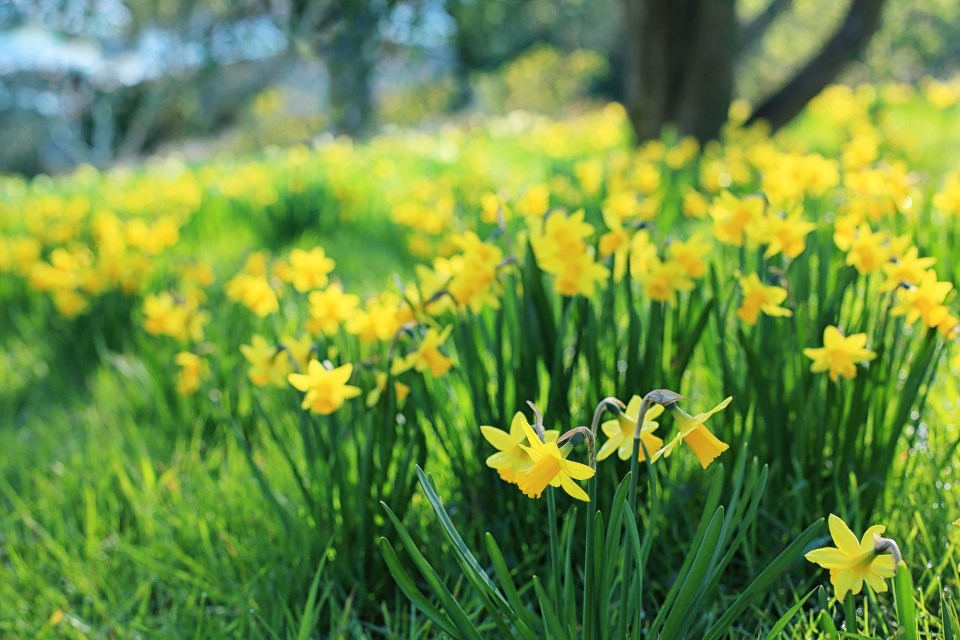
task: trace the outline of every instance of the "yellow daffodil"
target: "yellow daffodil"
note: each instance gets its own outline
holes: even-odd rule
[[[756,324],[760,312],[773,317],[789,317],[793,314],[789,309],[779,306],[786,298],[788,293],[786,289],[778,286],[764,285],[756,274],[752,273],[748,276],[739,278],[739,282],[742,292],[742,302],[736,313],[741,320],[751,326]]]
[[[205,360],[198,355],[190,352],[181,352],[175,355],[174,362],[179,368],[177,380],[177,391],[183,395],[190,395],[194,393],[199,389],[201,381],[209,375],[209,368]]]
[[[440,352],[439,347],[445,341],[452,331],[453,325],[449,325],[440,332],[433,328],[428,329],[417,350],[394,362],[391,373],[397,375],[414,367],[419,373],[429,369],[432,376],[439,377],[446,373],[452,366],[452,360]]]
[[[494,288],[496,284],[497,268],[503,258],[503,253],[497,246],[483,242],[474,232],[468,232],[457,237],[455,243],[462,252],[451,258],[447,264],[451,276],[446,288],[457,303],[478,311],[486,306],[497,307],[497,301]]]
[[[868,336],[864,333],[855,334],[845,338],[841,332],[836,326],[829,326],[824,330],[823,337],[824,346],[819,348],[805,348],[802,353],[813,361],[810,371],[815,373],[829,371],[830,380],[836,381],[838,376],[848,379],[853,379],[856,375],[856,364],[872,360],[877,356],[874,352],[865,348]]]
[[[309,307],[310,319],[307,324],[308,330],[315,334],[322,333],[329,336],[335,334],[341,325],[351,317],[359,305],[359,296],[344,293],[340,285],[335,283],[321,291],[312,291],[309,295]]]
[[[951,282],[938,282],[936,273],[931,270],[925,273],[920,281],[914,286],[908,286],[898,290],[898,303],[891,311],[891,316],[905,316],[907,322],[912,323],[921,318],[928,327],[937,327],[949,314],[949,310],[942,304],[953,287]]]
[[[517,484],[524,494],[532,498],[540,498],[547,485],[563,488],[570,496],[583,501],[589,501],[588,495],[573,480],[586,480],[594,475],[594,470],[589,466],[565,459],[555,442],[543,443],[525,419],[521,424],[530,446],[519,445],[529,456],[533,463],[530,468],[517,474]]]
[[[524,426],[530,426],[522,412],[517,412],[512,419],[509,433],[492,426],[480,426],[481,432],[485,439],[498,451],[486,459],[487,466],[497,470],[500,477],[505,481],[511,483],[517,483],[517,473],[528,470],[534,463],[530,456],[520,445],[528,438]],[[547,430],[545,434],[545,439],[548,443],[555,442],[560,433],[554,430]]]
[[[584,221],[585,213],[582,209],[572,214],[554,213],[548,217],[542,228],[542,233],[536,239],[534,243],[537,261],[540,266],[544,271],[555,273],[561,270],[572,254],[584,253],[586,247],[585,240],[593,235],[595,227]]]
[[[570,254],[567,259],[558,270],[554,271],[555,279],[554,284],[558,293],[565,296],[581,295],[588,298],[592,297],[595,293],[597,285],[606,281],[609,276],[609,269],[594,261],[594,256],[585,246],[583,251]]]
[[[960,215],[960,171],[947,176],[943,191],[934,195],[933,200],[933,205],[939,210],[951,215]]]
[[[687,276],[691,278],[700,278],[705,274],[707,267],[706,259],[711,249],[711,241],[699,234],[695,234],[686,241],[680,241],[671,243],[668,248],[668,252],[671,259],[682,267]]]
[[[328,415],[340,408],[345,400],[358,396],[361,392],[360,388],[346,384],[353,371],[353,364],[346,364],[331,370],[326,369],[318,360],[313,359],[309,362],[307,374],[292,373],[288,375],[288,380],[291,385],[300,391],[306,392],[301,408],[310,410],[321,415]]]
[[[603,163],[597,159],[590,159],[581,161],[574,165],[574,173],[585,195],[592,196],[597,194],[602,186],[603,176]]]
[[[702,218],[707,215],[709,204],[707,198],[702,194],[691,187],[686,187],[683,193],[682,208],[684,215],[695,218]]]
[[[886,279],[881,287],[881,291],[891,291],[904,284],[913,285],[918,285],[927,271],[937,260],[932,257],[919,258],[917,247],[910,247],[903,255],[884,265],[883,269]]]
[[[960,332],[960,320],[952,314],[947,314],[940,322],[937,326],[937,330],[947,339],[950,340],[955,339]]]
[[[763,220],[763,213],[766,205],[763,199],[759,197],[750,196],[740,199],[725,190],[711,205],[709,212],[714,221],[714,229],[716,240],[735,246],[742,246],[745,236],[752,236],[752,230]]]
[[[805,555],[806,559],[830,571],[830,579],[835,589],[837,599],[842,601],[847,593],[855,595],[861,592],[864,582],[875,592],[887,592],[887,586],[884,579],[893,577],[896,571],[896,564],[892,555],[878,555],[874,535],[881,535],[885,530],[884,525],[873,525],[867,529],[859,542],[845,522],[832,513],[829,517],[829,526],[835,547],[826,547],[813,550]]]
[[[296,367],[296,371],[301,373],[307,369],[308,363],[314,347],[312,337],[307,333],[305,333],[298,338],[290,336],[285,336],[281,338],[280,343],[286,350],[289,354],[292,362]]]
[[[383,391],[385,390],[388,377],[387,373],[378,371],[375,374],[376,387],[367,394],[366,401],[366,405],[368,408],[376,405],[380,400]],[[397,406],[402,406],[410,391],[410,387],[398,381],[394,380],[394,389],[396,396],[396,402]]]
[[[290,372],[290,362],[288,353],[280,350],[275,346],[271,344],[261,335],[255,334],[251,340],[251,344],[241,344],[240,351],[250,365],[248,372],[248,377],[254,385],[263,386],[270,384],[274,386],[281,387],[285,384],[287,376]]]
[[[771,216],[767,219],[764,236],[768,247],[764,254],[764,258],[770,258],[781,252],[789,258],[796,258],[805,250],[805,237],[816,228],[815,224],[802,219],[802,212],[798,207],[785,217]]]
[[[522,215],[527,216],[539,216],[545,213],[549,209],[550,189],[544,184],[530,186],[516,205],[516,211]]]
[[[873,232],[867,225],[862,225],[857,231],[846,258],[846,264],[854,266],[860,274],[867,275],[880,269],[889,259],[890,251],[886,243],[887,239],[887,234],[883,232]]]
[[[644,294],[654,301],[665,302],[673,308],[677,303],[677,293],[692,290],[695,286],[694,282],[688,278],[687,272],[682,264],[672,259],[664,261],[654,258],[649,262],[649,269],[646,274],[642,274],[637,278],[644,284]]]
[[[259,317],[265,317],[279,310],[279,301],[270,283],[266,278],[244,274],[238,274],[228,283],[226,291],[228,298],[240,302]]]
[[[706,428],[706,421],[715,414],[726,408],[732,402],[732,397],[728,397],[710,411],[691,416],[683,411],[674,403],[667,407],[678,423],[679,429],[677,436],[653,455],[651,459],[653,463],[661,457],[668,457],[681,441],[685,442],[693,451],[704,470],[722,453],[729,449],[729,445],[721,441],[711,432]]]
[[[642,401],[641,396],[633,396],[625,410],[614,419],[604,422],[601,426],[604,433],[608,438],[597,454],[597,461],[604,460],[616,450],[621,460],[627,460],[631,457],[634,444],[634,435],[637,419]],[[663,413],[664,409],[662,405],[656,404],[651,407],[644,416],[644,421],[641,427],[640,436],[647,452],[653,453],[661,449],[663,445],[663,440],[653,434],[660,424],[654,420]],[[646,457],[642,446],[639,452],[639,461],[644,461]]]
[[[364,310],[355,310],[344,326],[347,332],[357,336],[362,343],[373,343],[392,339],[401,325],[399,314],[400,299],[390,292],[383,292],[378,296],[367,301]]]
[[[198,341],[202,340],[204,327],[209,320],[209,313],[199,310],[197,299],[180,298],[166,292],[155,295],[148,295],[144,301],[144,307],[145,319],[144,326],[148,333],[169,336],[181,341],[193,340]]]
[[[290,262],[289,279],[297,291],[304,292],[314,289],[320,289],[327,286],[329,273],[334,269],[335,265],[334,261],[326,256],[324,249],[320,247],[316,247],[309,252],[301,249],[294,249],[290,254]]]

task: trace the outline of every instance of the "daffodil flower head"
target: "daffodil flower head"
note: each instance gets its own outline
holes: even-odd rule
[[[652,456],[653,463],[662,456],[667,458],[681,442],[685,442],[693,451],[704,470],[721,454],[728,449],[729,445],[723,442],[707,429],[706,422],[710,417],[726,408],[732,402],[732,397],[728,397],[710,411],[691,416],[679,408],[675,402],[667,407],[678,424],[679,432],[672,440]]]
[[[547,485],[563,488],[568,494],[577,499],[588,502],[589,498],[587,494],[574,480],[585,480],[593,476],[595,472],[590,466],[565,459],[556,442],[542,442],[530,425],[524,420],[521,424],[530,446],[519,445],[529,456],[533,463],[528,469],[517,474],[517,484],[524,494],[532,498],[540,498]]]
[[[886,578],[892,578],[895,574],[898,562],[892,552],[890,541],[878,538],[885,530],[884,525],[874,525],[868,528],[859,541],[843,520],[832,513],[827,521],[835,547],[824,547],[808,552],[804,558],[829,570],[831,582],[835,588],[837,600],[842,600],[847,593],[859,594],[865,582],[874,592],[887,592]],[[895,555],[899,556],[899,549]]]
[[[451,333],[454,325],[449,325],[442,330],[438,332],[436,328],[429,328],[417,350],[395,361],[391,371],[394,376],[413,368],[420,372],[430,370],[432,377],[439,377],[446,373],[452,366],[452,359],[442,353],[439,348]]]
[[[360,395],[361,391],[358,387],[347,384],[353,370],[353,364],[346,364],[336,368],[328,368],[316,359],[311,359],[306,374],[292,373],[288,374],[287,379],[290,384],[300,391],[306,392],[301,408],[310,410],[315,413],[322,415],[328,415],[334,412],[342,406],[345,400],[353,398]]]
[[[604,422],[601,427],[608,439],[600,449],[597,455],[597,461],[604,460],[616,450],[620,460],[629,460],[632,454],[637,420],[642,400],[641,396],[633,396],[625,410],[617,415],[615,419]],[[652,433],[660,426],[655,419],[663,413],[664,409],[662,405],[656,404],[651,407],[645,415],[639,436],[648,452],[657,452],[663,445],[663,440]],[[644,461],[646,457],[642,446],[639,452],[639,460]]]
[[[521,445],[527,438],[525,426],[529,428],[529,424],[523,413],[517,412],[514,416],[508,432],[492,426],[480,426],[483,437],[498,451],[486,458],[486,465],[491,468],[496,469],[502,480],[511,483],[517,483],[518,473],[528,470],[533,465],[533,461]],[[545,438],[547,442],[555,442],[559,434],[556,430],[545,431]]]
[[[824,371],[828,371],[831,380],[836,381],[839,376],[850,380],[856,376],[856,364],[872,360],[876,357],[876,353],[866,348],[867,338],[866,333],[860,333],[845,337],[841,331],[835,326],[826,326],[823,335],[824,347],[803,349],[803,354],[813,361],[810,371],[815,373]]]

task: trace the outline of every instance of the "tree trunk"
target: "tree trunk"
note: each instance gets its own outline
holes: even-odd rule
[[[624,58],[624,98],[638,141],[657,138],[665,125],[674,125],[682,135],[692,135],[701,140],[715,138],[726,119],[732,96],[737,29],[735,0],[624,0],[625,53]]]
[[[873,35],[880,26],[882,11],[885,0],[853,0],[842,25],[815,57],[778,91],[758,107],[748,122],[767,121],[775,131],[799,114],[806,104],[830,83],[834,81],[847,64],[860,55]]]
[[[320,53],[326,55],[329,84],[330,107],[333,130],[338,134],[360,136],[369,132],[373,124],[373,108],[371,82],[376,59],[377,35],[377,16],[367,2],[357,2],[351,11],[346,12],[340,24],[336,26],[329,45]]]

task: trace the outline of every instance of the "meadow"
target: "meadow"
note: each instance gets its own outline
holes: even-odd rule
[[[422,131],[397,129],[360,144],[338,139],[191,164],[170,157],[102,172],[85,166],[67,177],[0,178],[0,505],[0,636],[16,638],[746,638],[951,638],[959,632],[960,540],[957,314],[960,229],[960,85],[930,81],[922,86],[831,86],[789,127],[773,136],[744,126],[749,107],[736,102],[722,140],[704,145],[672,134],[635,146],[623,108],[611,103],[556,120],[519,112]]]

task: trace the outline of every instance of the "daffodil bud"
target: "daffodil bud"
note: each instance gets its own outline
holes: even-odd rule
[[[896,542],[889,538],[884,538],[875,533],[873,534],[874,546],[874,551],[876,555],[888,554],[892,556],[894,560],[895,566],[899,566],[903,561],[901,552]]]
[[[588,458],[592,469],[596,470],[596,437],[593,431],[584,426],[578,426],[568,431],[559,437],[557,441],[559,443],[568,441],[574,446],[586,439],[588,450]]]
[[[649,392],[644,398],[644,402],[650,404],[659,404],[669,408],[669,406],[679,401],[687,399],[685,397],[671,390],[665,389],[659,389]]]

